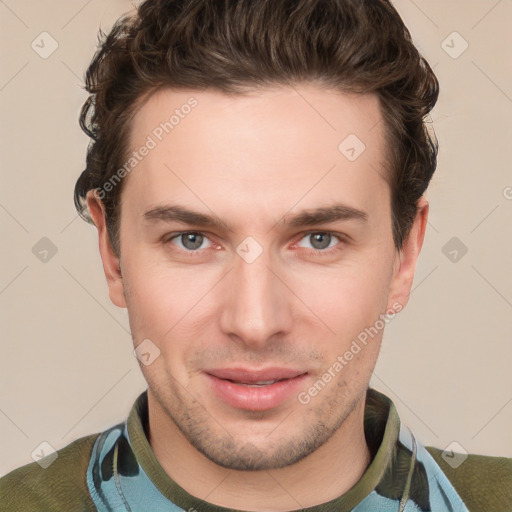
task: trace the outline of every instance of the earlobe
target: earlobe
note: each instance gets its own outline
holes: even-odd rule
[[[120,266],[120,261],[113,250],[106,224],[106,219],[104,206],[101,200],[97,195],[95,190],[90,190],[87,194],[86,202],[92,219],[97,229],[98,233],[99,250],[108,287],[111,301],[118,307],[125,308],[126,304],[124,293],[124,286]]]
[[[413,282],[416,265],[422,246],[424,239],[428,217],[429,205],[425,197],[423,195],[418,202],[418,206],[416,215],[409,233],[403,243],[401,250],[397,252],[395,264],[395,268],[391,284],[388,304],[388,308],[392,308],[398,303],[402,310],[408,302]]]

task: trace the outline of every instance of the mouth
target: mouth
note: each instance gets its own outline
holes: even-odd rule
[[[261,387],[271,385],[275,383],[285,379],[274,380],[257,382],[255,383],[244,382],[240,382],[234,381],[230,379],[226,379],[236,384],[241,385],[252,387]]]
[[[263,411],[273,409],[282,405],[298,392],[307,377],[307,371],[298,369],[280,368],[275,367],[261,370],[237,368],[208,370],[205,374],[215,395],[228,405],[234,408],[252,411]]]

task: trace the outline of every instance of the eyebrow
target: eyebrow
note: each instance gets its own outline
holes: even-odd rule
[[[223,229],[229,231],[233,231],[228,225],[217,216],[213,214],[207,214],[196,211],[177,205],[165,205],[161,206],[158,206],[147,211],[143,214],[143,218],[148,221],[153,222],[163,221],[168,222],[179,222],[184,224],[195,225],[211,228]]]
[[[345,205],[337,203],[329,206],[321,207],[314,209],[305,210],[288,218],[284,217],[279,223],[288,223],[293,227],[304,227],[344,220],[366,221],[368,218],[368,212]]]
[[[332,205],[311,209],[304,210],[296,214],[290,215],[284,215],[280,220],[275,223],[278,225],[288,225],[294,228],[313,226],[343,220],[367,221],[368,215],[366,211],[354,208],[343,204],[337,203]],[[226,230],[227,231],[234,231],[232,228],[215,214],[207,214],[189,209],[185,207],[177,205],[162,205],[150,209],[143,214],[143,218],[147,221],[152,222],[164,221],[165,222],[179,222],[185,224]]]

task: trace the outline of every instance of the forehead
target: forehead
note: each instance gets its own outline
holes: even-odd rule
[[[295,86],[277,86],[252,90],[242,94],[228,94],[212,89],[200,91],[194,90],[176,90],[164,88],[150,94],[143,99],[132,121],[130,141],[133,146],[142,141],[141,136],[150,135],[161,143],[171,133],[199,139],[206,129],[210,131],[209,138],[215,144],[224,133],[237,136],[237,143],[247,134],[252,139],[255,131],[272,129],[282,132],[283,137],[278,142],[295,142],[292,138],[304,135],[310,137],[314,131],[325,138],[328,145],[351,133],[366,142],[375,128],[377,137],[382,126],[377,127],[382,120],[378,96],[374,94],[350,94],[308,83]],[[219,127],[224,128],[220,134],[214,130]]]
[[[211,90],[204,91],[163,89],[150,96],[133,118],[130,139],[130,151],[138,153],[137,161],[128,174],[125,195],[142,207],[178,199],[197,205],[217,200],[216,208],[228,204],[245,208],[248,214],[258,211],[272,210],[275,219],[277,208],[289,209],[300,201],[302,207],[317,206],[318,201],[343,200],[349,206],[365,209],[375,196],[387,197],[388,187],[385,181],[383,124],[377,95],[347,94],[308,84],[295,87],[282,86],[254,91],[241,95],[230,95]]]

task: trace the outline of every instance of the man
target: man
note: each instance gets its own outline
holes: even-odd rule
[[[136,401],[126,422],[69,444],[46,469],[34,464],[13,471],[0,482],[3,510],[50,510],[345,511],[512,511],[512,459],[472,455],[455,469],[442,458],[440,449],[422,446],[400,421],[392,401],[368,386],[375,365],[385,325],[406,306],[429,215],[425,192],[436,166],[437,146],[423,125],[438,97],[438,81],[427,63],[418,53],[390,1],[320,0],[147,0],[132,14],[119,20],[101,46],[86,74],[89,97],[82,110],[81,125],[91,138],[86,167],[75,187],[75,202],[80,213],[97,226],[100,252],[112,302],[128,311],[134,346],[149,388]]]

